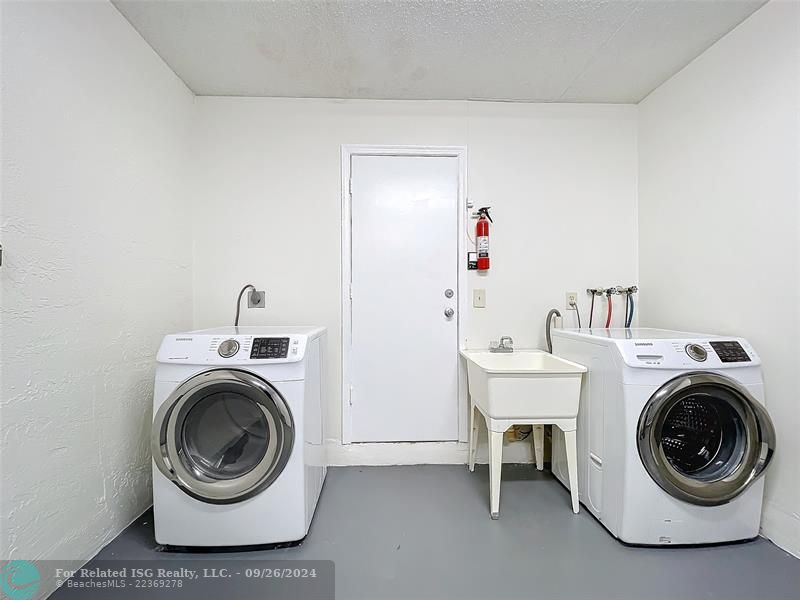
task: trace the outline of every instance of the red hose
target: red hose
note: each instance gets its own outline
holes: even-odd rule
[[[607,318],[605,328],[609,328],[611,324],[612,318],[612,298],[611,294],[607,294]]]

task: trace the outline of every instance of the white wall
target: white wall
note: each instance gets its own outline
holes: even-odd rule
[[[632,106],[563,105],[527,105],[498,103],[290,100],[198,97],[198,129],[195,146],[198,157],[194,246],[195,326],[206,327],[232,323],[236,293],[246,281],[267,289],[268,309],[243,311],[242,324],[320,324],[328,327],[328,431],[336,442],[341,434],[340,149],[342,144],[468,145],[468,189],[475,206],[491,205],[495,223],[491,232],[493,268],[487,277],[470,274],[470,285],[487,289],[487,309],[470,309],[468,329],[464,333],[470,346],[483,347],[503,333],[513,336],[518,347],[544,345],[544,320],[549,307],[564,309],[565,293],[595,285],[636,284],[636,109]],[[403,450],[411,460],[434,460],[418,450]]]
[[[561,310],[566,328],[578,326],[573,312],[566,312],[566,291],[578,292],[582,318],[588,322],[589,301],[585,291],[587,287],[637,284],[636,185],[637,158],[636,107],[617,105],[573,105],[474,103],[469,105],[468,132],[469,158],[469,194],[476,206],[491,205],[494,222],[490,234],[493,265],[488,277],[470,272],[471,288],[486,287],[487,310],[471,309],[467,346],[483,348],[502,334],[510,334],[518,347],[545,347],[545,317],[552,306]],[[617,297],[615,326],[622,326],[624,304]],[[595,308],[596,322],[604,321],[605,300],[599,300]]]
[[[773,0],[652,94],[640,105],[639,202],[641,281],[643,288],[642,324],[745,336],[752,342],[763,359],[768,410],[776,423],[778,442],[774,463],[767,475],[763,524],[763,534],[800,556],[800,480],[797,459],[800,454],[800,391],[797,343],[800,332],[798,191],[800,126],[800,3]]]
[[[149,433],[151,418],[153,357],[163,334],[191,326],[191,232],[185,213],[186,144],[194,97],[109,3],[3,3],[2,35],[3,82],[2,289],[2,545],[4,557],[32,559],[88,559],[148,506],[151,499]]]

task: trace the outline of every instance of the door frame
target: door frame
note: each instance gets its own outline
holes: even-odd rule
[[[458,159],[458,178],[457,210],[458,242],[456,267],[457,273],[458,310],[457,315],[457,343],[454,352],[458,352],[461,345],[462,332],[466,330],[467,306],[467,272],[464,266],[466,259],[466,228],[468,224],[467,205],[467,148],[463,146],[356,145],[341,145],[341,213],[342,221],[341,244],[341,353],[342,360],[341,375],[341,409],[342,425],[341,432],[342,444],[352,444],[352,415],[351,392],[352,360],[352,300],[351,295],[352,265],[352,209],[351,186],[352,156],[451,157]],[[458,442],[467,442],[467,386],[466,371],[463,361],[458,359]]]

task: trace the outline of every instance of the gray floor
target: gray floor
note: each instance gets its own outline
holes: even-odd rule
[[[537,473],[530,465],[504,467],[500,520],[491,521],[488,510],[488,473],[485,465],[472,474],[464,466],[332,467],[308,538],[300,547],[222,555],[226,558],[327,559],[335,561],[337,599],[420,598],[438,599],[497,598],[650,600],[655,599],[798,599],[800,587],[800,562],[763,538],[743,544],[701,548],[631,548],[618,543],[583,509],[577,517],[570,512],[568,492],[547,473]],[[159,552],[153,537],[151,512],[146,513],[101,552],[97,559],[162,559],[166,561],[198,556]],[[169,590],[147,590],[147,598],[170,598]],[[220,558],[220,554],[202,554],[204,558]]]

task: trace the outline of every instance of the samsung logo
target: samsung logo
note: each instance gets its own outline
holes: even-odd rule
[[[635,346],[653,346],[653,343],[651,342],[635,342]]]
[[[186,337],[182,338],[175,338],[175,341],[189,341],[189,342],[193,341],[193,338],[189,337],[190,338],[185,338]]]

